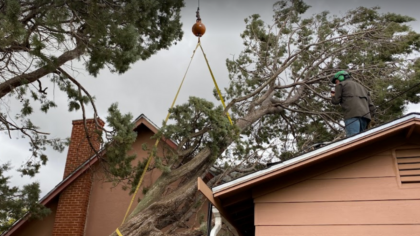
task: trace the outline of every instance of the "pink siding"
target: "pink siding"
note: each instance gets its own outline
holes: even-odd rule
[[[30,220],[24,223],[22,228],[21,227],[12,234],[14,236],[48,236],[52,235],[52,234],[54,223],[55,214],[57,209],[58,200],[56,199],[51,202],[47,207],[51,209],[51,214],[41,220]]]
[[[351,202],[347,201],[337,202],[310,202],[288,203],[259,203],[255,211],[255,225],[282,225],[286,226],[291,225],[361,225],[409,225],[416,224],[420,225],[420,200],[407,200],[393,201],[389,201],[357,201]]]
[[[369,236],[406,235],[420,235],[420,187],[414,188],[401,188],[398,181],[398,175],[392,149],[343,167],[254,199],[255,205],[255,216],[256,236],[288,235],[292,236],[321,235],[325,236],[330,235],[338,236],[351,235]]]
[[[95,173],[88,210],[87,222],[84,236],[109,235],[115,231],[117,227],[121,224],[131,199],[129,192],[121,189],[121,186],[114,187],[111,183],[104,182],[104,176],[102,170]],[[139,134],[131,152],[137,153],[137,161],[148,157],[148,153],[142,150],[142,144],[147,143],[151,148],[156,141],[149,138],[154,134],[150,130],[144,129]],[[159,170],[155,169],[145,175],[142,186],[149,186],[159,177],[161,173]],[[133,204],[131,211],[135,208],[138,199],[143,197],[142,188],[141,186]],[[161,151],[162,147],[157,150]]]
[[[114,187],[112,183],[106,182],[102,169],[97,169],[101,165],[96,165],[90,170],[95,170],[93,174],[94,181],[92,186],[87,213],[84,236],[110,235],[121,223],[123,219],[131,198],[127,191],[122,190],[120,186]],[[14,233],[13,236],[47,236],[52,235],[55,215],[57,207],[57,200],[51,206],[52,214],[42,220],[35,220],[27,222]],[[149,146],[153,146],[156,141],[149,138],[155,134],[146,128],[139,133],[131,151],[137,153],[137,161],[148,157],[147,153],[141,149],[142,143],[148,143]],[[161,174],[159,170],[154,170],[146,174],[142,186],[150,186]],[[143,197],[142,189],[141,187],[131,210],[133,210],[139,197]],[[159,154],[163,148],[159,148]],[[92,174],[91,172],[86,174]]]
[[[338,226],[301,226],[297,227],[293,226],[272,226],[256,227],[256,235],[261,236],[297,236],[295,235],[304,236],[357,236],[361,235],[378,236],[416,236],[420,235],[420,225],[368,225],[370,226],[361,225],[356,227],[347,225],[342,225]]]
[[[83,236],[109,235],[115,231],[117,227],[121,224],[132,197],[129,192],[122,190],[121,185],[115,186],[111,182],[106,182],[106,178],[100,163],[91,167],[86,174],[91,176],[93,180],[89,201],[84,232]],[[45,236],[52,235],[53,228],[57,207],[57,200],[54,200],[51,205],[52,214],[44,219],[40,220],[27,221],[12,234],[14,236],[24,236],[28,235],[41,236]],[[147,143],[149,147],[154,147],[155,140],[149,138],[155,134],[144,126],[139,128],[139,133],[130,153],[137,153],[137,158],[132,162],[135,163],[148,157],[148,153],[142,150],[142,144]],[[142,186],[150,187],[161,174],[161,170],[155,169],[146,174]],[[143,188],[141,186],[131,208],[131,212],[135,208],[138,202],[143,196]],[[197,215],[193,215],[188,223],[197,227],[198,227],[198,219]],[[204,203],[199,212],[199,214],[205,215],[207,205]],[[161,142],[158,149],[159,156],[164,150]],[[174,183],[167,188],[174,188],[179,183]]]

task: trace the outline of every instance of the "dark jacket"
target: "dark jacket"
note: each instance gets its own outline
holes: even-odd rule
[[[373,105],[368,91],[362,86],[356,82],[351,79],[346,79],[335,86],[335,96],[332,97],[332,104],[340,104],[344,110],[344,119],[347,119],[357,117],[364,117],[370,120],[374,115],[375,109]]]

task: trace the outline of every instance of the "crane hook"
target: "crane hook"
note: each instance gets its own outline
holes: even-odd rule
[[[206,30],[206,29],[205,25],[201,22],[201,19],[199,11],[200,10],[198,6],[196,13],[196,23],[193,25],[192,30],[193,34],[199,38],[203,36]]]

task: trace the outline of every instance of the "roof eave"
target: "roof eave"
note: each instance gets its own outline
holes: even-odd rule
[[[382,126],[377,127],[368,131],[352,137],[345,139],[303,155],[276,165],[269,168],[243,177],[216,187],[212,189],[215,198],[223,195],[232,193],[232,192],[242,188],[249,187],[263,181],[293,170],[300,167],[338,153],[349,149],[362,143],[367,142],[373,139],[381,137],[414,124],[420,125],[420,114],[411,114]]]

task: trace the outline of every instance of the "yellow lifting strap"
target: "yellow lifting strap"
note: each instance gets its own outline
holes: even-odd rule
[[[222,104],[225,110],[226,106],[224,100],[221,93],[214,76],[209,64],[209,63],[202,47],[200,43],[199,44],[199,45],[201,49],[203,54],[209,70],[217,91]],[[226,114],[231,124],[232,126],[233,124],[233,123],[229,114],[227,110],[226,113]]]
[[[223,97],[222,96],[219,88],[215,79],[212,71],[209,64],[205,53],[201,45],[200,40],[197,44],[190,61],[186,71],[172,103],[171,108],[173,108],[183,84],[192,61],[196,51],[198,47],[200,47],[202,51],[211,75],[220,99],[224,108],[226,108]],[[153,154],[151,153],[148,158],[148,160],[145,166],[137,186],[125,215],[121,225],[125,223],[126,219],[139,189],[142,183],[143,179],[151,161]],[[170,115],[170,111],[168,113],[163,124],[164,125],[166,125]],[[228,112],[226,110],[226,114],[231,124],[233,125],[231,118]],[[119,230],[118,227],[115,232],[116,232],[118,236],[123,236]],[[154,146],[155,148],[157,147],[159,143],[159,139],[157,139]]]

